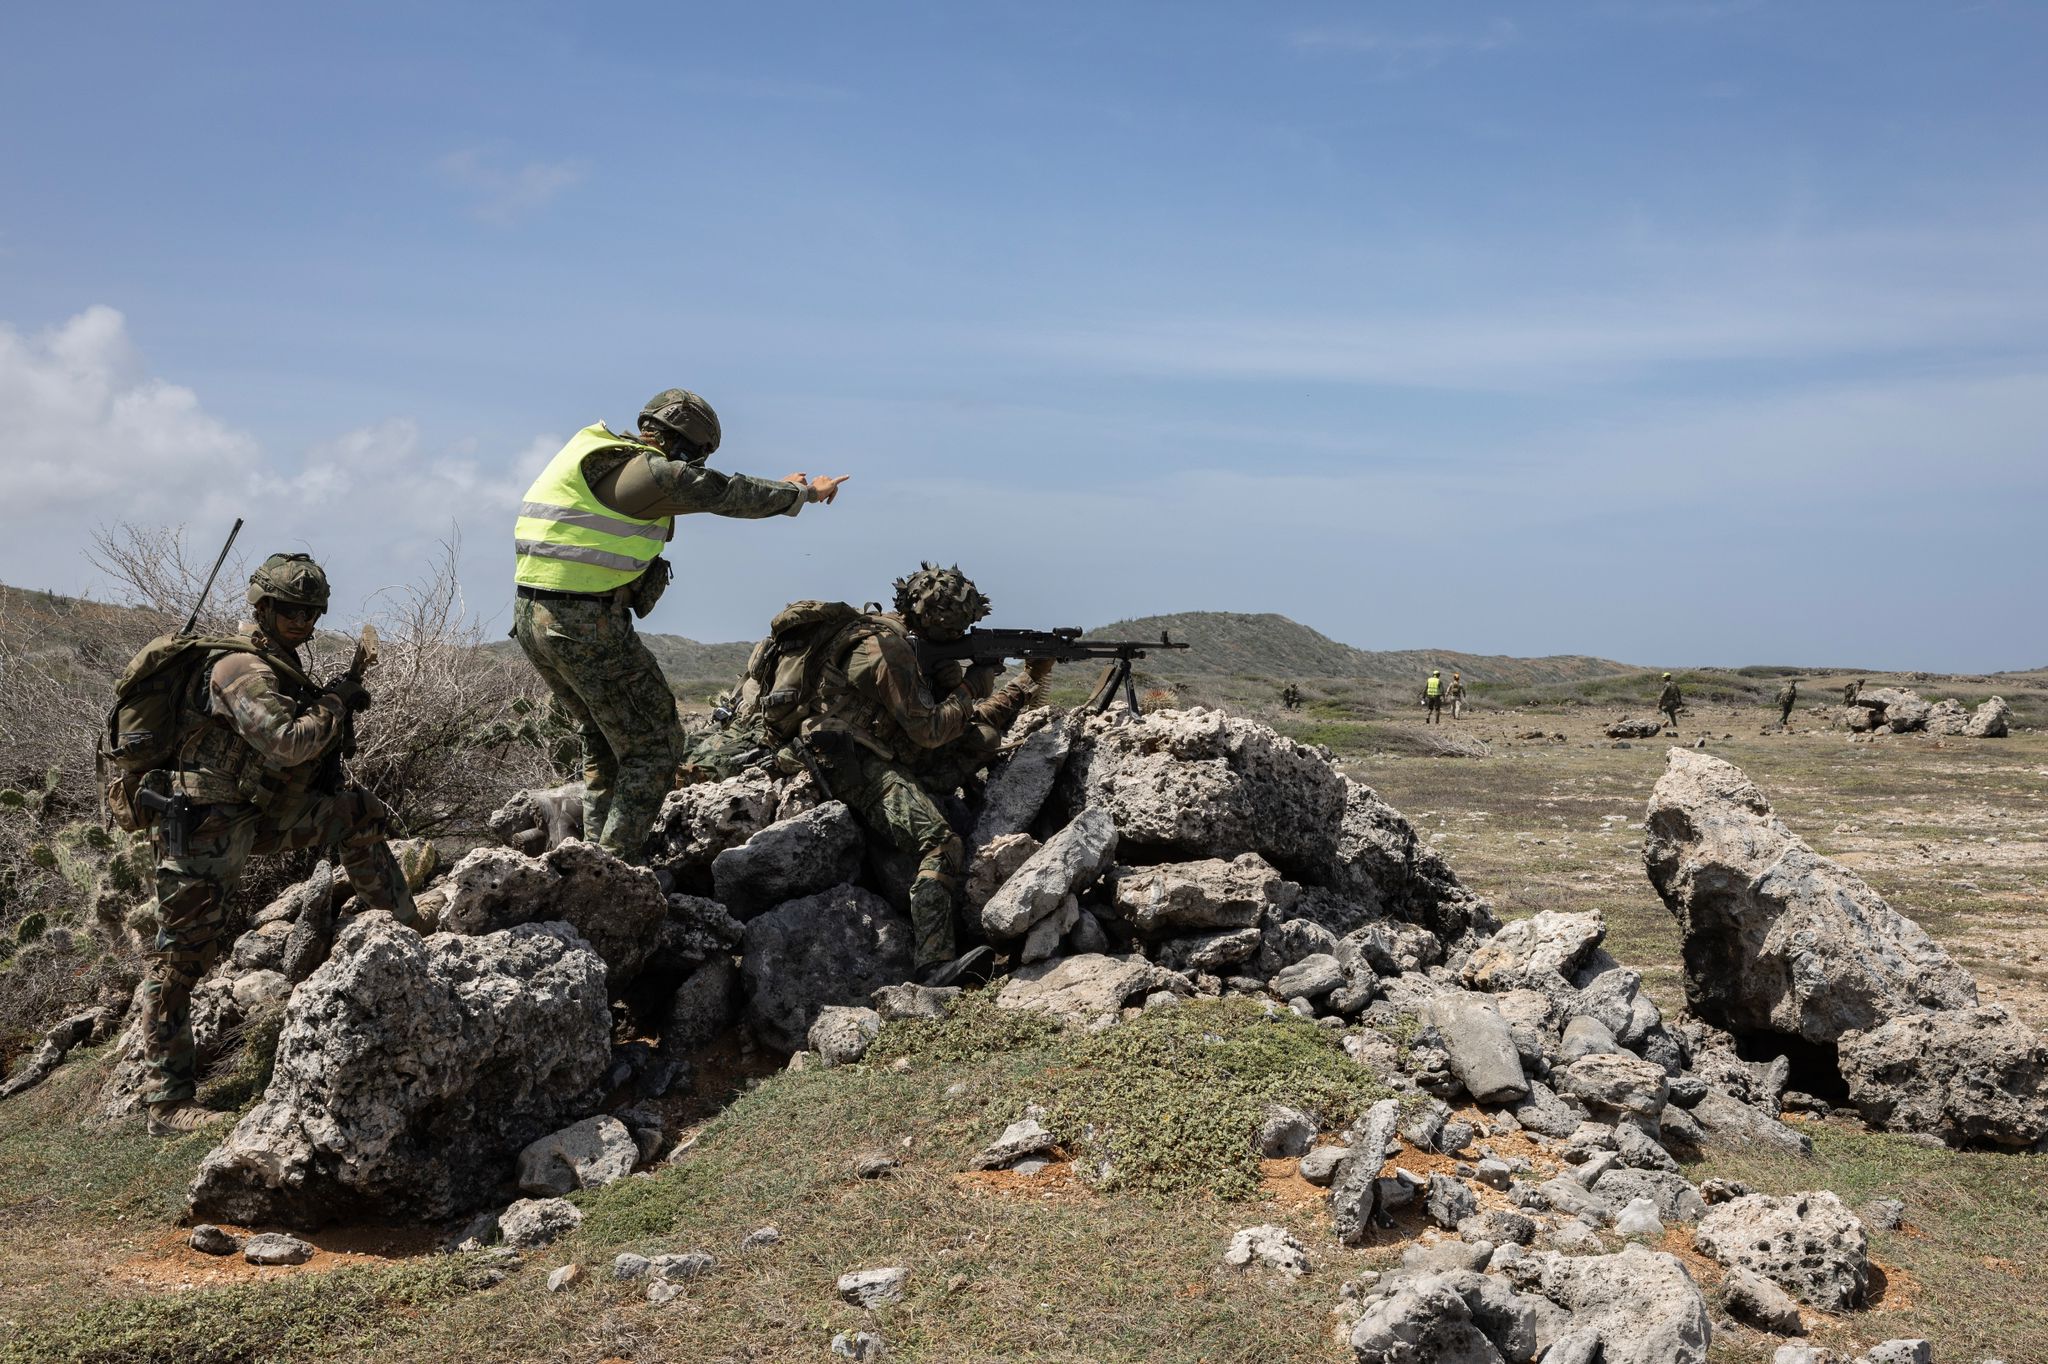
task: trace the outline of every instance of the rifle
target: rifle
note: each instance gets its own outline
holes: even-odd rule
[[[1111,660],[1084,706],[1095,713],[1105,712],[1120,690],[1132,714],[1139,710],[1132,674],[1133,660],[1147,657],[1151,650],[1186,650],[1188,643],[1172,641],[1163,630],[1159,641],[1085,641],[1078,626],[1043,631],[1015,629],[971,629],[958,640],[940,642],[912,636],[921,665],[960,660],[973,665],[1000,665],[1012,659],[1048,658],[1056,662],[1074,662],[1091,659]]]
[[[357,749],[354,708],[344,708],[342,742],[328,753],[318,784],[331,791],[338,791],[342,784],[341,760],[354,757]],[[379,637],[374,625],[366,624],[362,626],[349,668],[344,675],[360,684],[365,674],[378,660]]]

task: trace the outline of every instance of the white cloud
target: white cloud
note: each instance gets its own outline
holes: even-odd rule
[[[508,528],[520,493],[562,438],[542,435],[510,457],[464,448],[434,448],[411,420],[395,419],[360,428],[288,455],[264,451],[254,437],[207,413],[194,391],[150,374],[118,311],[99,305],[44,333],[28,336],[0,324],[0,502],[8,507],[8,534],[0,543],[0,582],[65,590],[96,586],[83,555],[94,529],[125,521],[154,526],[181,525],[209,541],[239,515],[248,522],[241,548],[253,554],[303,548],[330,568],[341,604],[361,602],[381,589],[411,581],[434,559],[440,541],[462,539],[462,576],[478,585],[501,576],[510,551],[496,534]]]
[[[585,171],[574,163],[533,161],[507,168],[475,149],[463,149],[444,156],[436,164],[436,170],[448,185],[470,197],[475,216],[502,227],[527,217],[581,181]]]

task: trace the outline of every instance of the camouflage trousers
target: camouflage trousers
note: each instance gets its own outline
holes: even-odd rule
[[[645,862],[647,835],[666,795],[674,788],[684,745],[674,697],[656,660],[636,635],[629,608],[609,597],[534,600],[515,598],[514,636],[558,702],[576,724],[583,747],[586,785],[584,835],[626,861]]]
[[[954,916],[955,900],[965,861],[964,845],[931,791],[945,777],[920,772],[848,742],[819,751],[820,762],[835,798],[844,801],[872,832],[891,841],[898,850],[919,860],[907,904],[916,938],[916,966],[952,961],[956,954]]]
[[[1781,727],[1788,725],[1790,716],[1796,702],[1790,701],[1781,702],[1781,710],[1780,723]]]
[[[1425,697],[1426,709],[1425,723],[1441,723],[1441,717],[1443,698],[1440,695]]]
[[[363,905],[393,913],[402,923],[418,924],[413,899],[401,869],[385,840],[392,825],[388,809],[370,793],[349,787],[336,794],[305,796],[292,814],[282,819],[244,804],[210,806],[191,834],[184,857],[170,857],[158,833],[156,873],[158,932],[145,956],[142,1025],[144,1057],[151,1077],[143,1099],[151,1103],[189,1099],[195,1093],[196,1063],[190,1017],[191,992],[217,957],[226,923],[226,900],[249,856],[324,847],[335,847],[352,886]]]

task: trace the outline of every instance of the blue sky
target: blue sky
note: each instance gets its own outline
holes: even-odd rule
[[[1791,661],[1987,671],[2047,663],[2048,357],[2048,9],[2029,5],[1666,3],[1642,4],[495,6],[11,6],[0,30],[0,494],[8,508],[0,580],[76,591],[95,582],[80,546],[105,522],[187,523],[196,542],[247,515],[251,548],[306,547],[331,565],[345,606],[422,570],[438,540],[459,533],[467,601],[490,621],[509,617],[509,508],[546,454],[591,419],[625,423],[655,389],[693,386],[724,418],[721,468],[853,474],[838,506],[765,525],[692,518],[677,537],[681,578],[650,626],[705,639],[748,638],[791,597],[874,598],[918,559],[960,560],[996,601],[999,624],[1091,624],[1156,610],[1279,610],[1360,647],[1597,653],[1648,664]]]

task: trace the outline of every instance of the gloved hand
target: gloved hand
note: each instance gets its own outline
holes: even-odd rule
[[[361,680],[343,672],[324,684],[323,691],[337,697],[349,711],[358,712],[366,711],[372,703],[372,695]]]
[[[1002,671],[999,664],[981,663],[970,666],[965,673],[964,684],[971,695],[978,699],[985,699],[993,694],[996,681]]]

